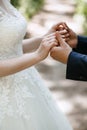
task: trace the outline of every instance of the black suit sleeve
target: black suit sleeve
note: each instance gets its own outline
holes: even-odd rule
[[[66,77],[67,79],[78,80],[83,81],[87,81],[87,55],[82,54],[72,51],[69,56],[67,66],[66,73]]]
[[[82,54],[87,54],[87,37],[83,36],[78,36],[78,42],[77,47],[73,49],[73,51],[78,52]]]
[[[83,81],[87,81],[87,37],[82,36],[78,36],[78,43],[76,48],[74,49],[73,50],[70,54],[68,60],[66,72],[66,77],[67,79],[78,80]]]

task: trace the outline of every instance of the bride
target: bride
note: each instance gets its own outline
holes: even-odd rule
[[[72,129],[64,115],[61,112],[58,108],[49,91],[45,85],[44,84],[40,76],[37,71],[33,66],[47,57],[51,48],[57,45],[56,36],[55,31],[54,31],[56,26],[52,28],[51,29],[48,33],[48,35],[45,35],[43,39],[43,37],[39,37],[25,40],[23,40],[23,38],[26,32],[26,29],[27,25],[25,20],[17,10],[13,7],[9,1],[10,0],[0,0],[0,130],[72,130]],[[29,54],[30,51],[34,51],[30,53]]]

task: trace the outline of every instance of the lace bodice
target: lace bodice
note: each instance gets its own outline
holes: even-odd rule
[[[12,9],[14,13],[14,15],[9,14],[5,12],[4,12],[2,8],[0,8],[0,59],[5,59],[21,55],[22,53],[22,45],[21,47],[22,40],[25,34],[26,30],[26,25],[27,25],[25,20],[23,16],[22,18],[22,16],[15,8],[11,7],[11,11]]]

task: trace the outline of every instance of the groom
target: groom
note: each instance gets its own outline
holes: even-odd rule
[[[69,79],[84,81],[87,81],[87,37],[79,36],[75,35],[77,34],[71,30],[66,24],[67,23],[63,23],[62,25],[63,29],[58,30],[57,34],[56,34],[59,46],[55,47],[52,49],[50,54],[52,58],[65,64],[67,64],[66,74],[66,78]]]

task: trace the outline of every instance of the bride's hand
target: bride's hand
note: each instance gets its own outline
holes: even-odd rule
[[[66,27],[64,23],[65,22],[59,22],[61,23],[57,23],[50,28],[46,34],[47,35],[48,35],[57,31],[59,31],[65,29],[66,29]]]
[[[48,55],[50,51],[53,47],[58,45],[58,43],[56,39],[56,33],[54,33],[49,35],[48,35],[44,37],[39,47],[36,52],[37,56],[40,60],[44,60]]]

